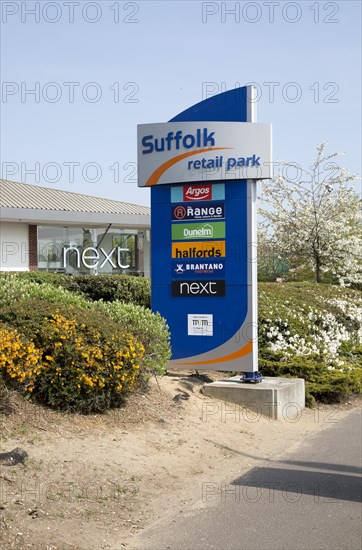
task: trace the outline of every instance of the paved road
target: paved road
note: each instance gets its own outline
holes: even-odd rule
[[[296,451],[283,454],[277,461],[267,462],[251,470],[239,478],[227,480],[224,485],[203,484],[203,502],[198,509],[188,511],[185,515],[172,517],[146,530],[134,540],[134,548],[153,550],[357,550],[362,549],[361,463],[362,427],[360,410],[355,410],[331,427],[310,438]]]

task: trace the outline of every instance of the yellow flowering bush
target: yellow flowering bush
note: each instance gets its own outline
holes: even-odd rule
[[[8,328],[2,323],[0,323],[0,372],[4,381],[23,384],[28,392],[32,392],[34,387],[34,381],[39,374],[42,368],[41,357],[42,359],[42,350],[37,349],[33,342],[26,340],[23,335],[19,334],[17,330],[12,330]]]
[[[31,391],[33,396],[42,402],[57,409],[83,413],[103,411],[121,404],[126,394],[135,383],[138,377],[144,352],[143,346],[133,336],[122,331],[116,323],[101,313],[73,306],[58,306],[37,300],[25,300],[1,310],[2,317],[19,327],[28,337],[32,337],[34,350],[41,350],[41,368],[32,371]],[[22,368],[19,362],[18,377],[19,382],[25,382],[29,367]],[[30,385],[25,388],[30,390]]]

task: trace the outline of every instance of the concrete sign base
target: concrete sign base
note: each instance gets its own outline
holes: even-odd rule
[[[262,415],[268,417],[273,420],[286,420],[292,422],[296,422],[301,415],[302,410],[305,408],[305,388],[304,379],[279,378],[269,377],[265,377],[262,384],[246,384],[240,380],[240,375],[223,380],[204,385],[203,394],[213,398],[245,407],[254,413],[250,415],[250,421],[256,421],[258,416]],[[228,406],[225,410],[225,415],[234,413],[232,407]]]

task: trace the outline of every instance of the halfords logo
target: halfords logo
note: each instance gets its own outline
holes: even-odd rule
[[[225,257],[225,241],[192,242],[182,242],[172,243],[172,258],[202,258]]]
[[[183,135],[182,130],[168,132],[165,137],[155,138],[153,134],[144,136],[142,139],[142,144],[143,148],[142,153],[145,154],[153,153],[154,151],[159,152],[175,150],[182,148],[186,149],[212,147],[215,145],[214,132],[209,132],[207,128],[200,129],[197,129],[195,134],[189,134]]]
[[[176,297],[202,297],[221,296],[225,296],[226,291],[225,282],[224,280],[209,280],[201,281],[190,280],[186,281],[172,281],[172,295]]]
[[[184,202],[195,201],[207,201],[212,199],[212,184],[207,184],[199,186],[183,186],[183,198]]]

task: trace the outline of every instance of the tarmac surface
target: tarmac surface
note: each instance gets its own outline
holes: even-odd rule
[[[333,423],[326,429],[305,440],[298,448],[280,455],[277,460],[265,462],[238,478],[228,479],[217,487],[214,483],[204,484],[202,503],[199,508],[160,522],[143,531],[137,538],[137,548],[152,550],[362,550],[362,507],[361,503],[362,483],[361,475],[362,437],[361,410],[354,409],[345,417]]]

